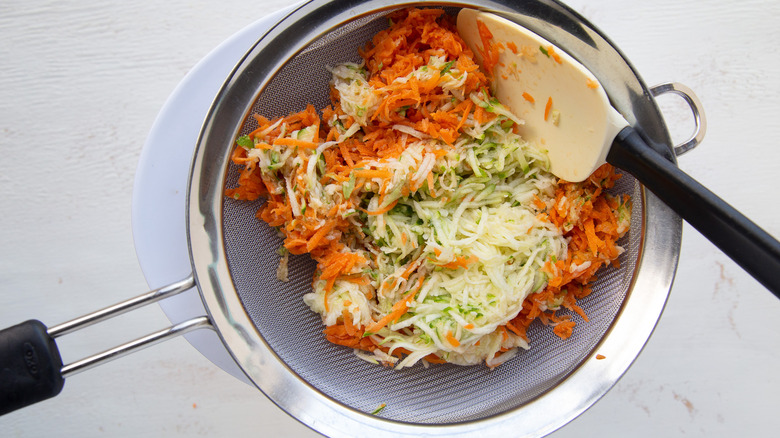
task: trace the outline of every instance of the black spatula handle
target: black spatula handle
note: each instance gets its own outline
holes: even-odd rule
[[[746,271],[780,298],[780,243],[765,231],[647,145],[633,128],[627,126],[617,135],[607,158],[608,162],[630,173]]]
[[[61,374],[62,362],[58,349],[54,340],[48,335],[46,326],[37,320],[30,320],[0,331],[0,416],[7,413],[52,397],[59,394],[64,384],[64,379]]]

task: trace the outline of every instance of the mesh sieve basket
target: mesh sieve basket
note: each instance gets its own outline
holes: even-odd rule
[[[483,366],[432,365],[396,370],[363,362],[349,349],[325,341],[321,319],[304,304],[301,297],[310,290],[315,264],[308,256],[291,256],[288,283],[275,278],[281,240],[276,231],[254,217],[262,201],[247,204],[222,197],[224,188],[234,186],[239,171],[228,162],[234,138],[256,128],[252,112],[273,118],[304,109],[309,102],[319,109],[328,104],[329,65],[359,60],[356,50],[387,25],[386,14],[404,4],[376,1],[360,2],[307,2],[259,39],[223,87],[204,125],[194,161],[189,194],[188,229],[194,272],[209,315],[228,349],[250,379],[277,405],[315,430],[328,435],[429,436],[488,435],[541,436],[565,424],[605,394],[639,353],[658,319],[671,286],[679,250],[681,220],[628,174],[622,177],[612,192],[630,195],[633,201],[632,226],[620,243],[626,250],[619,258],[620,267],[602,269],[590,295],[579,302],[591,321],[579,322],[571,338],[562,341],[548,328],[536,323],[529,328],[531,348],[493,370]],[[553,1],[511,2],[482,2],[444,4],[450,14],[465,6],[485,8],[520,23],[568,51],[600,78],[616,107],[653,145],[670,144],[666,128],[649,91],[619,52],[586,21],[567,8]],[[382,404],[386,405],[380,416],[368,414]],[[597,352],[607,359],[595,360]],[[413,2],[418,8],[428,2]]]

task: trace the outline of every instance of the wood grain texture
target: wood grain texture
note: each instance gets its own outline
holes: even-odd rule
[[[147,287],[135,256],[130,224],[131,194],[138,157],[154,118],[175,86],[200,58],[240,28],[285,5],[288,1],[77,1],[7,0],[0,3],[0,269],[0,327],[35,317],[51,325],[142,292]],[[624,378],[596,405],[552,437],[682,437],[773,436],[780,425],[775,409],[780,403],[780,382],[775,372],[780,342],[780,302],[687,225],[677,278],[664,315],[648,345]],[[678,160],[681,167],[776,236],[780,235],[780,209],[776,192],[780,129],[780,58],[778,54],[780,3],[774,1],[572,0],[567,3],[598,26],[625,53],[648,84],[677,80],[693,88],[702,100],[710,126],[704,144]],[[0,418],[0,435],[14,437],[62,436],[96,437],[101,436],[312,437],[317,435],[283,413],[257,391],[216,368],[181,338],[69,378],[60,397]],[[73,360],[168,324],[160,309],[153,307],[64,338],[61,344],[66,360]],[[660,101],[674,137],[683,138],[692,127],[687,108],[672,98]]]

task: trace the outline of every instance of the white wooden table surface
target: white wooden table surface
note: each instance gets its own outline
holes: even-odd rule
[[[142,147],[156,115],[177,83],[203,56],[239,29],[288,4],[289,0],[221,1],[81,1],[5,0],[0,3],[0,269],[0,328],[34,317],[52,325],[143,292],[147,286],[135,254],[130,219],[134,175]],[[694,437],[775,436],[780,424],[780,378],[776,368],[780,355],[780,302],[689,226],[685,225],[681,257],[676,280],[665,312],[647,347],[617,386],[592,408],[552,437]],[[780,1],[570,0],[568,4],[588,18],[619,46],[650,85],[672,80],[691,86],[701,98],[710,125],[701,147],[680,159],[679,166],[776,236],[780,236],[780,197],[777,190],[780,155],[780,27]],[[183,339],[173,340],[68,379],[61,396],[0,418],[0,437],[112,436],[307,437],[318,436],[283,413],[255,389],[218,369]],[[158,306],[64,337],[59,345],[67,362],[168,324]],[[686,109],[672,98],[661,101],[674,138],[684,138],[693,125]]]

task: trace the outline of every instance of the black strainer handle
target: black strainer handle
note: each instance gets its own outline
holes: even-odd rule
[[[0,331],[0,415],[4,414],[55,396],[63,389],[64,379],[61,373],[62,361],[55,341],[48,335],[46,326],[38,320],[30,320]]]
[[[633,128],[627,127],[618,134],[607,158],[608,162],[630,173],[664,202],[775,295],[780,299],[780,243],[765,231],[647,145]]]
[[[163,341],[199,328],[213,328],[208,317],[201,316],[188,320],[67,365],[63,364],[55,339],[59,336],[66,334],[183,292],[195,286],[194,278],[190,276],[185,280],[163,287],[50,328],[36,320],[27,321],[0,331],[0,416],[55,396],[62,390],[66,378],[72,375]]]

